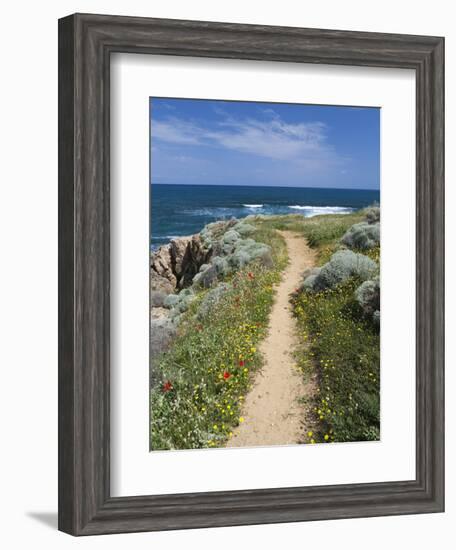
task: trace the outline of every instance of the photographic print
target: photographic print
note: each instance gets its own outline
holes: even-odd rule
[[[374,441],[380,440],[380,108],[368,107],[314,105],[152,97],[150,103],[150,451]]]

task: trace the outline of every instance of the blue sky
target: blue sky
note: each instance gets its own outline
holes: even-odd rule
[[[151,134],[151,183],[225,185],[251,185],[367,189],[379,189],[380,167],[380,109],[374,108],[342,107],[270,103],[150,98]]]

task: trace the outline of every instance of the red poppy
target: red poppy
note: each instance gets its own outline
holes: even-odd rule
[[[249,279],[254,279],[254,274],[251,272],[249,272],[248,275]]]
[[[170,391],[174,388],[173,387],[172,383],[169,380],[165,382],[162,387],[163,392],[165,392],[165,393]]]
[[[224,371],[223,376],[224,379],[226,380],[230,378],[231,377],[231,373],[227,371]]]
[[[242,367],[244,367],[245,363],[245,362],[244,360],[240,360],[239,362],[239,366]]]

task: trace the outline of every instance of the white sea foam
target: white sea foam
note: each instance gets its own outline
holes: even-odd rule
[[[185,215],[196,216],[200,216],[219,217],[222,219],[228,216],[234,215],[238,209],[234,207],[204,207],[200,208],[190,209],[185,209],[180,212]]]
[[[298,205],[290,205],[287,207],[294,210],[298,210],[303,212],[304,216],[308,217],[312,217],[317,215],[328,214],[347,214],[352,213],[354,209],[350,207],[330,206],[320,206]]]
[[[243,204],[244,207],[249,208],[255,209],[256,208],[261,208],[265,205],[261,204]]]

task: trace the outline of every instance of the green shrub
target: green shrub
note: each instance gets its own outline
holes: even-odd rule
[[[346,233],[342,236],[341,242],[350,248],[363,250],[373,248],[379,245],[380,241],[380,223],[373,223],[361,222],[350,227]]]
[[[249,252],[242,250],[238,250],[228,257],[227,261],[228,261],[230,266],[234,269],[242,268],[252,261],[252,259],[248,253]]]
[[[171,309],[176,306],[179,302],[179,295],[177,294],[171,294],[167,296],[166,297],[164,301],[163,306],[169,309]]]
[[[209,267],[202,272],[196,274],[193,279],[192,286],[195,288],[201,287],[204,288],[209,288],[215,285],[217,281],[217,270],[214,265],[210,265]]]
[[[251,238],[246,238],[241,240],[240,240],[236,243],[235,248],[236,250],[245,249],[247,250],[253,247],[260,246],[264,246],[263,243],[257,241]]]
[[[375,206],[374,206],[365,210],[365,217],[366,221],[370,224],[374,224],[375,223],[380,222],[380,208]]]
[[[229,229],[223,236],[222,240],[224,244],[233,244],[240,239],[240,234],[236,231],[233,229]]]
[[[235,269],[239,269],[256,260],[260,260],[265,267],[273,267],[274,263],[271,252],[271,247],[247,236],[256,232],[256,228],[245,222],[239,222],[234,218],[228,222],[217,222],[207,225],[200,233],[202,239],[212,252],[212,258],[209,264],[203,264],[193,279],[193,288],[208,288],[214,286],[217,281],[225,279]]]
[[[271,247],[263,243],[254,241],[253,239],[246,239],[239,242],[236,247],[236,252],[241,252],[247,254],[250,259],[249,261],[260,260],[262,264],[268,267],[272,267],[273,263],[271,252]]]
[[[199,320],[203,320],[208,317],[214,307],[226,296],[228,291],[231,289],[231,285],[225,283],[221,283],[215,287],[207,292],[202,300],[200,304],[197,312],[197,316]]]
[[[163,306],[171,310],[171,315],[175,316],[186,311],[191,303],[195,298],[194,292],[189,288],[183,290],[178,294],[172,294],[167,296],[163,302]]]
[[[251,235],[256,231],[256,228],[252,225],[246,222],[241,221],[234,226],[233,229],[234,230],[243,238]]]
[[[321,269],[320,267],[319,267],[311,269],[309,272],[306,272],[304,280],[300,288],[305,290],[312,291],[316,290],[318,288],[318,284],[317,277],[319,276]]]
[[[218,278],[225,278],[230,274],[232,270],[229,264],[227,259],[219,256],[217,256],[212,258],[211,262],[214,267],[215,267],[217,274]]]
[[[380,310],[380,285],[379,278],[377,277],[374,279],[365,281],[356,289],[355,294],[356,299],[364,313],[368,317],[372,317],[375,312]]]
[[[349,250],[341,250],[333,254],[329,262],[322,267],[314,271],[304,282],[304,286],[307,290],[316,292],[332,288],[354,276],[363,281],[372,277],[378,270],[377,264],[365,255],[355,253]]]

